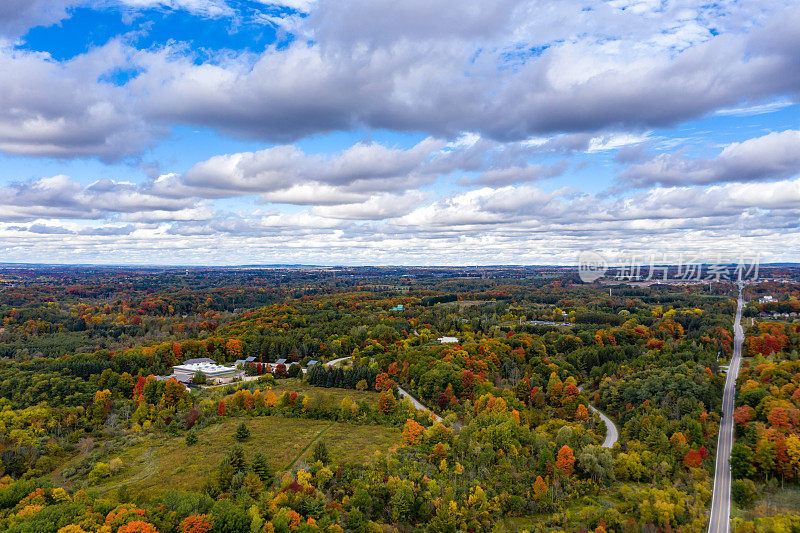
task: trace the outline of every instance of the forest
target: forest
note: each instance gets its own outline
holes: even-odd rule
[[[732,351],[736,288],[727,283],[604,287],[581,283],[574,273],[557,269],[349,268],[156,269],[29,267],[0,268],[0,530],[15,532],[90,533],[194,533],[458,531],[603,532],[706,531],[714,477],[714,461],[725,372]],[[731,495],[734,531],[800,531],[800,321],[759,316],[763,311],[800,309],[800,275],[792,281],[747,286],[744,359],[737,383]],[[172,367],[202,357],[237,368],[235,379],[217,385],[203,375],[183,384]],[[619,432],[615,442],[605,442],[610,429],[596,411],[606,414]],[[764,294],[774,295],[775,305],[757,303]]]

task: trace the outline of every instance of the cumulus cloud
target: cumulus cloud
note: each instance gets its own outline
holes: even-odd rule
[[[311,135],[360,127],[423,132],[439,138],[453,138],[465,130],[499,141],[520,141],[543,135],[588,134],[591,150],[607,149],[648,127],[663,126],[748,102],[800,91],[800,46],[794,30],[800,22],[796,13],[780,4],[759,11],[734,2],[723,9],[702,4],[647,9],[603,2],[561,2],[545,10],[535,2],[459,3],[432,1],[406,3],[351,1],[308,3],[309,15],[296,18],[296,39],[286,46],[270,46],[260,54],[208,50],[202,58],[181,43],[168,43],[148,51],[115,42],[63,63],[8,47],[0,49],[0,70],[15,73],[12,81],[0,82],[0,95],[6,104],[0,116],[0,151],[31,156],[118,158],[139,153],[162,127],[184,124],[213,128],[225,134],[283,143]],[[132,7],[164,6],[227,15],[232,3],[188,0],[123,0]],[[100,80],[115,69],[136,71],[138,75],[118,86]],[[593,132],[620,129],[616,139],[597,139]]]
[[[162,197],[143,191],[135,185],[104,179],[85,187],[64,174],[32,181],[16,183],[6,187],[0,187],[0,220],[7,221],[16,220],[23,221],[43,218],[88,219],[102,218],[115,213],[129,214],[139,216],[143,213],[168,212],[170,219],[178,219],[182,210],[195,206],[198,200],[189,198],[178,199]]]
[[[644,187],[655,185],[707,184],[736,181],[761,181],[791,177],[800,172],[800,130],[787,130],[782,132],[773,132],[763,136],[729,144],[716,156],[712,158],[689,159],[679,152],[661,154],[647,161],[629,166],[619,176],[619,181],[623,186]]]
[[[273,262],[310,263],[494,264],[503,263],[572,263],[580,250],[588,248],[612,252],[698,254],[711,258],[716,253],[767,251],[766,260],[792,260],[791,251],[800,246],[800,179],[761,183],[734,183],[711,186],[661,187],[610,200],[565,189],[549,191],[529,185],[476,189],[436,199],[409,198],[404,210],[378,212],[405,201],[397,198],[331,208],[313,208],[294,213],[266,212],[213,212],[209,219],[136,222],[126,227],[114,222],[85,228],[44,218],[25,225],[0,222],[0,248],[8,258],[21,257],[33,247],[55,259],[68,257],[78,248],[86,260],[111,251],[130,262],[147,262],[219,264]],[[64,228],[70,232],[70,246],[63,245]],[[780,232],[763,230],[767,228],[781,228]]]
[[[429,180],[423,176],[425,164],[445,143],[439,140],[429,138],[408,149],[390,148],[377,143],[358,143],[339,153],[331,156],[306,154],[294,145],[281,145],[256,152],[246,152],[216,156],[195,165],[182,175],[173,174],[163,175],[153,182],[152,189],[157,194],[179,196],[191,195],[209,198],[220,198],[250,194],[263,194],[264,201],[298,203],[345,203],[366,198],[369,193],[405,190]]]
[[[154,131],[136,111],[126,90],[97,80],[105,72],[124,62],[126,50],[117,42],[112,42],[102,48],[63,63],[52,60],[49,55],[13,49],[0,43],[0,72],[14,73],[0,78],[0,151],[10,154],[37,157],[43,156],[65,158],[94,156],[108,161],[139,153]]]
[[[519,183],[532,182],[556,177],[564,173],[570,165],[566,160],[563,160],[549,165],[545,164],[535,164],[523,166],[517,166],[495,169],[491,169],[484,172],[472,179],[466,178],[459,179],[459,184],[464,185],[478,185],[501,186]]]
[[[231,134],[280,141],[357,126],[431,132],[434,136],[451,137],[466,129],[497,140],[521,140],[532,136],[569,131],[583,132],[616,127],[636,128],[669,125],[747,100],[797,92],[800,82],[794,68],[800,45],[791,37],[798,15],[780,11],[767,25],[772,36],[765,42],[765,29],[750,31],[749,25],[676,48],[675,44],[641,40],[640,30],[625,30],[621,23],[616,41],[594,31],[579,37],[563,35],[539,51],[535,43],[526,42],[542,25],[532,9],[521,11],[532,18],[506,17],[519,9],[503,9],[495,36],[490,39],[466,23],[453,26],[465,39],[452,40],[427,28],[428,23],[442,31],[446,26],[434,18],[418,17],[414,24],[400,14],[393,18],[382,15],[406,8],[380,4],[380,8],[354,2],[334,9],[359,13],[342,20],[335,17],[315,28],[314,15],[309,18],[314,45],[299,39],[286,48],[269,47],[261,56],[225,57],[209,65],[166,50],[137,56],[144,73],[131,83],[131,90],[141,97],[150,119],[210,126]],[[657,13],[638,14],[601,8],[613,28],[615,18],[640,17],[655,36],[664,32]],[[484,12],[466,5],[446,8],[452,16],[475,20],[476,26],[488,26]],[[509,47],[529,51],[515,68],[506,68]],[[398,31],[380,30],[381,39],[369,40],[369,29],[391,21]],[[349,23],[358,24],[361,32],[346,30]],[[503,44],[493,41],[501,36],[511,40]],[[341,32],[327,32],[328,24]]]
[[[28,29],[36,26],[53,24],[67,17],[67,7],[81,2],[72,0],[4,0],[0,5],[0,37],[6,37],[15,38],[25,33]]]

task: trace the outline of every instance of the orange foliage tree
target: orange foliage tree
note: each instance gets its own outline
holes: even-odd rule
[[[557,470],[564,476],[568,477],[573,473],[575,458],[570,446],[564,445],[559,451],[557,455],[556,466]]]
[[[192,515],[187,517],[180,523],[179,528],[180,533],[207,533],[213,528],[213,516],[205,514],[201,514],[199,515]]]
[[[403,431],[403,437],[406,444],[416,444],[421,442],[424,431],[424,427],[415,421],[411,419],[407,419]]]

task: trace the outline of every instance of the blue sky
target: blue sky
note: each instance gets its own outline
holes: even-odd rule
[[[678,2],[639,0],[557,2],[545,11],[532,1],[466,2],[355,0],[289,0],[274,5],[260,0],[10,0],[0,11],[0,226],[0,261],[83,263],[182,264],[302,263],[325,264],[511,264],[570,263],[587,248],[611,255],[633,254],[698,255],[708,259],[759,250],[766,261],[800,261],[800,69],[799,2]]]

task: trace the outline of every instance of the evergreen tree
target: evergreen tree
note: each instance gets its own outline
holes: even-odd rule
[[[271,483],[274,476],[273,470],[266,458],[262,453],[258,452],[254,457],[251,466],[252,471],[264,482]]]
[[[238,427],[235,434],[236,439],[240,441],[244,441],[248,439],[251,435],[250,431],[243,421]]]

